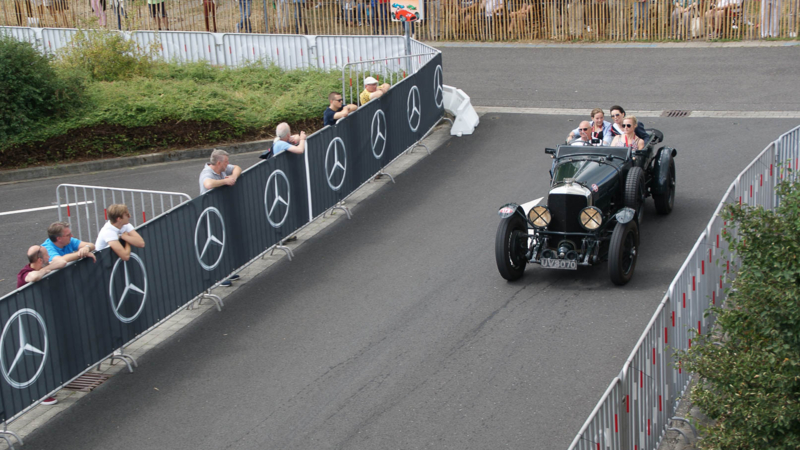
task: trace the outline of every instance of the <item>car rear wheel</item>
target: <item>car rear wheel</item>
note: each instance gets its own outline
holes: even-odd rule
[[[617,223],[613,232],[609,247],[609,275],[613,283],[617,285],[623,285],[630,281],[634,272],[638,254],[639,239],[638,224],[633,220],[625,224]]]
[[[503,278],[509,281],[513,281],[522,277],[527,261],[525,257],[527,240],[527,226],[524,220],[516,213],[513,215],[501,220],[497,231],[495,247],[496,260],[499,272]]]
[[[654,195],[653,197],[657,213],[663,215],[669,214],[672,210],[674,205],[676,186],[676,172],[674,160],[670,158],[669,175],[667,182],[667,190],[663,193]]]
[[[632,167],[628,172],[625,185],[624,202],[625,206],[634,209],[637,213],[637,220],[640,220],[646,196],[646,188],[644,172],[642,168],[638,167]]]

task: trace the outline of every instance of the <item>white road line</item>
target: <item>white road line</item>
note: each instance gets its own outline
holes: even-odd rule
[[[752,119],[757,118],[788,119],[800,119],[800,112],[796,111],[703,111],[691,110],[689,114],[681,118],[691,117],[698,118]],[[571,115],[586,116],[588,109],[544,108],[530,108],[508,107],[484,106],[474,106],[475,111],[480,114],[495,113],[520,114],[559,115]],[[630,110],[626,113],[641,117],[661,117],[665,111],[632,111]]]
[[[12,211],[4,212],[0,213],[0,216],[18,214],[46,210],[59,208],[57,204],[52,206],[40,207],[21,210]],[[70,203],[67,205],[61,205],[64,206],[70,206],[85,205],[92,204],[94,201],[86,201],[84,202]]]

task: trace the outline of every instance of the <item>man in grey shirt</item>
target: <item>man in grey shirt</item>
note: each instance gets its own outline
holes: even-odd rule
[[[226,151],[219,149],[214,149],[211,155],[209,163],[206,163],[204,168],[201,172],[199,178],[199,186],[201,195],[212,189],[223,186],[233,186],[238,178],[241,174],[242,170],[239,166],[235,165],[229,164],[229,155]]]

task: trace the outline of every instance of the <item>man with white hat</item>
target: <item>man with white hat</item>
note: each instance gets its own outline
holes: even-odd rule
[[[374,78],[370,76],[365,78],[364,81],[365,89],[360,94],[359,99],[362,106],[367,103],[371,100],[379,97],[383,95],[388,91],[391,86],[385,83],[378,87],[378,81]]]

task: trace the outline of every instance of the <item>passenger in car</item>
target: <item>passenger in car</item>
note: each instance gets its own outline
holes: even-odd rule
[[[635,133],[635,129],[637,128],[638,122],[635,116],[628,116],[623,119],[621,126],[623,133],[615,137],[611,144],[614,147],[628,147],[634,150],[641,150],[644,148],[645,140],[639,137]]]
[[[604,120],[604,114],[603,110],[599,108],[595,108],[591,112],[590,116],[593,120],[589,123],[592,128],[591,135],[593,142],[600,142],[604,145],[609,145],[614,136],[612,132],[612,124]],[[575,128],[568,136],[566,140],[567,143],[571,143],[573,139],[577,139],[579,136],[579,130]]]
[[[613,136],[624,134],[621,128],[623,121],[626,116],[625,110],[619,105],[615,105],[610,108],[610,112],[614,123],[611,130]],[[643,123],[639,122],[637,127],[634,133],[641,139],[647,139],[648,136],[645,130]]]

